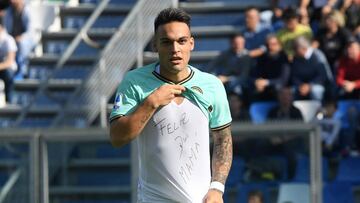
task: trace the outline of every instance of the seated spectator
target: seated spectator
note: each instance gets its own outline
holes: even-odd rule
[[[308,8],[310,1],[308,0],[271,0],[273,8],[276,8],[282,10],[282,11],[291,7],[293,7],[298,8],[298,11],[300,15],[299,17],[306,16],[308,16]]]
[[[15,59],[17,48],[15,41],[12,36],[9,35],[4,27],[2,23],[3,22],[1,16],[0,19],[0,79],[4,81],[5,86],[5,90],[6,102],[10,102],[10,97],[13,81],[13,77],[17,67],[15,60]]]
[[[249,192],[248,197],[248,203],[264,203],[264,198],[262,192],[257,190],[256,190]]]
[[[285,10],[283,14],[283,18],[285,23],[285,27],[277,32],[277,36],[282,45],[283,49],[291,61],[294,55],[293,48],[293,41],[300,36],[303,36],[310,40],[312,37],[312,32],[310,27],[299,23],[298,16],[295,10],[291,8]]]
[[[256,7],[250,7],[246,9],[245,14],[245,20],[246,24],[245,28],[242,32],[244,36],[246,42],[245,44],[245,48],[250,51],[250,56],[255,57],[260,56],[265,50],[265,42],[266,36],[272,32],[271,28],[263,24],[260,24],[260,20],[259,11]]]
[[[335,69],[337,60],[341,57],[345,49],[345,46],[348,40],[351,36],[351,32],[343,27],[344,20],[339,12],[334,11],[329,14],[325,16],[325,24],[324,28],[321,28],[317,34],[313,43],[313,47],[318,48],[324,53],[327,59],[333,74],[336,73]]]
[[[360,10],[360,0],[344,0],[343,3],[343,4],[340,10],[345,16],[346,22],[346,27],[350,29],[355,37],[356,37],[359,42],[360,40],[360,14],[359,16]]]
[[[324,102],[323,106],[316,116],[317,120],[316,121],[321,127],[321,136],[325,147],[324,150],[327,151],[331,151],[333,148],[336,140],[337,140],[339,132],[340,132],[341,122],[340,120],[334,117],[334,115],[337,109],[337,102],[333,100],[329,100]]]
[[[242,98],[238,98],[240,97],[236,94],[232,93],[228,93],[228,98],[231,114],[233,121],[248,121],[250,120],[250,116],[248,110],[245,105]]]
[[[340,97],[344,99],[360,99],[360,45],[356,40],[352,40],[347,44],[346,49],[346,55],[340,59],[338,68],[338,72],[336,80],[338,85],[340,88]]]
[[[30,12],[31,12],[23,0],[10,0],[10,7],[6,11],[4,22],[6,28],[9,34],[13,36],[15,39],[18,47],[18,51],[16,56],[16,60],[18,65],[18,77],[27,76],[27,69],[28,57],[31,52],[35,46],[34,33],[30,16]]]
[[[293,95],[292,91],[290,87],[283,87],[278,93],[278,100],[279,104],[277,106],[270,110],[268,117],[268,119],[273,120],[283,120],[287,121],[292,120],[303,120],[303,118],[300,110],[293,105]]]
[[[221,53],[215,60],[211,61],[208,67],[207,71],[216,75],[223,82],[228,93],[230,92],[234,93],[243,98],[244,98],[247,93],[249,84],[249,74],[254,62],[252,58],[249,56],[248,51],[245,47],[245,40],[243,36],[239,34],[235,34],[231,39],[231,48],[228,50]]]
[[[295,137],[288,134],[283,134],[285,135],[274,136],[270,138],[270,142],[273,147],[273,151],[286,156],[288,163],[288,178],[291,179],[295,176],[296,160],[296,154],[300,153],[304,153],[306,140],[304,137]],[[277,121],[304,121],[300,110],[293,105],[293,95],[291,87],[283,87],[278,93],[278,105],[269,111],[268,120]]]
[[[258,60],[257,65],[253,72],[255,90],[255,100],[276,100],[277,90],[287,84],[290,70],[288,61],[286,55],[282,50],[281,45],[279,41],[275,35],[269,34],[266,40],[267,49],[266,53],[259,57]]]
[[[294,49],[296,54],[291,65],[291,70],[290,83],[294,86],[295,90],[295,98],[299,100],[308,99],[318,100],[322,100],[325,90],[325,86],[327,81],[331,79],[332,75],[331,76],[330,68],[323,53],[320,50],[312,48],[309,41],[303,37],[298,37],[294,42]]]

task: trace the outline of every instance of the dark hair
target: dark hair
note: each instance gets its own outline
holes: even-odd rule
[[[290,7],[286,9],[285,9],[283,13],[283,16],[282,17],[284,21],[286,21],[291,19],[298,18],[298,14],[296,10],[294,8]]]
[[[4,17],[0,16],[0,27],[4,27],[4,23],[3,18]]]
[[[190,29],[190,26],[191,16],[183,10],[182,9],[174,8],[168,8],[161,11],[156,18],[154,24],[154,28],[155,32],[156,32],[159,26],[172,22],[181,22],[187,24]]]
[[[260,201],[263,202],[264,200],[263,193],[261,191],[257,190],[252,190],[254,191],[250,191],[248,194],[248,199],[250,199],[250,197],[259,197]]]
[[[230,41],[233,41],[235,38],[240,37],[244,38],[244,34],[243,36],[242,32],[236,32],[230,35]]]
[[[247,8],[246,6],[245,13],[251,10],[254,10],[259,11],[259,9],[257,7],[253,6],[248,6]]]

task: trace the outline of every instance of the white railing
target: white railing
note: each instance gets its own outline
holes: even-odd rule
[[[63,111],[59,112],[52,126],[66,126],[69,121],[76,119],[83,119],[84,124],[90,125],[100,114],[102,127],[105,127],[107,123],[107,104],[109,99],[114,93],[125,73],[133,67],[142,65],[143,52],[144,48],[152,38],[154,30],[153,26],[154,20],[160,11],[166,8],[177,6],[177,0],[139,0],[120,26],[118,30],[111,38],[105,47],[97,64],[89,76],[66,103]]]

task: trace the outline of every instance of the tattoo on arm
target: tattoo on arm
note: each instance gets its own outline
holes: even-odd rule
[[[230,126],[226,128],[218,131],[212,131],[214,144],[213,150],[212,165],[212,181],[217,181],[222,183],[225,184],[232,162],[233,150],[231,132]]]

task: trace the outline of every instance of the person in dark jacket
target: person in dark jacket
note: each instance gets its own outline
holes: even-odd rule
[[[281,44],[275,35],[271,34],[267,36],[266,41],[267,52],[260,57],[258,59],[257,65],[253,72],[253,84],[256,90],[255,93],[255,100],[276,100],[277,90],[284,86],[288,82],[289,74],[289,63],[287,57],[285,53],[282,49]]]
[[[295,90],[295,99],[303,99],[322,100],[325,90],[325,86],[327,81],[333,80],[331,71],[325,56],[320,50],[312,48],[309,41],[303,37],[298,37],[294,42],[294,50],[296,54],[292,63],[291,64],[291,71],[290,82],[293,86]]]

